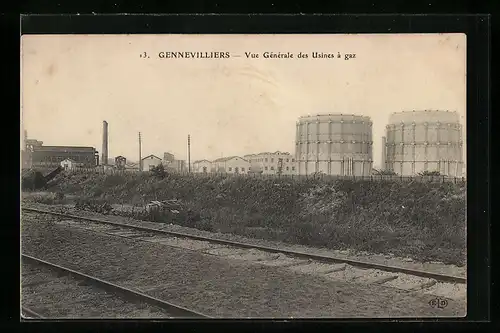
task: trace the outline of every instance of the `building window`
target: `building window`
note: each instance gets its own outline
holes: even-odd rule
[[[271,166],[271,170],[274,170],[274,166]]]
[[[295,162],[295,159],[292,159],[292,162]]]
[[[292,171],[296,170],[294,169],[296,168],[292,166]]]
[[[268,162],[268,158],[265,158],[265,162],[267,163]]]
[[[289,162],[289,159],[286,159],[286,162]]]
[[[287,172],[289,169],[288,165],[286,168]]]
[[[245,170],[245,168],[242,167],[241,170],[243,173]]]
[[[265,168],[266,172],[268,169],[268,167],[266,165]]]
[[[274,161],[274,158],[271,158],[271,163],[275,162]]]
[[[229,167],[228,170],[231,171],[232,171],[232,167]]]

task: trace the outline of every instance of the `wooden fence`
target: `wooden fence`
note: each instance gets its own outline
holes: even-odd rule
[[[283,175],[269,174],[260,174],[254,173],[250,174],[220,173],[199,173],[177,172],[174,174],[187,177],[214,178],[241,177],[267,179],[280,179],[280,178],[301,180],[312,179],[319,179],[327,181],[336,180],[370,181],[389,181],[410,182],[414,181],[423,182],[442,183],[446,182],[466,184],[466,177],[432,176],[410,176],[388,175],[353,176],[346,176],[319,174],[309,175],[303,175],[287,174]],[[131,169],[119,170],[119,169],[85,168],[74,168],[74,169],[62,171],[68,173],[89,173],[113,175],[117,175],[136,174],[141,173],[137,170]],[[142,174],[152,174],[148,171],[143,171]]]

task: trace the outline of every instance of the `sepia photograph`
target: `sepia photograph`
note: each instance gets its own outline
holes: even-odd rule
[[[330,318],[334,319],[379,318],[457,318],[467,316],[466,35],[461,33],[388,34],[222,34],[22,35],[21,40],[21,117],[20,121],[21,197],[20,315],[23,320],[71,319]]]

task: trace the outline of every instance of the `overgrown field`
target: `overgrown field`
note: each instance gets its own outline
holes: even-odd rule
[[[91,174],[60,174],[49,190],[55,193],[76,195],[85,200],[94,200],[101,203],[143,205],[153,200],[178,199],[182,204],[182,213],[175,215],[154,216],[155,220],[203,229],[314,246],[342,249],[347,248],[375,253],[392,253],[398,256],[408,256],[418,260],[436,260],[459,265],[464,265],[466,254],[466,184],[383,181],[366,181],[303,179],[265,179],[223,176],[217,177],[184,176],[169,174],[162,178],[144,174],[105,175]],[[142,217],[152,219],[151,215]]]

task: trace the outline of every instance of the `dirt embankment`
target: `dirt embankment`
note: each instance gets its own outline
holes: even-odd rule
[[[233,233],[246,236],[335,249],[350,249],[375,253],[389,253],[422,261],[439,261],[460,266],[464,265],[466,256],[466,184],[383,181],[365,181],[275,178],[230,177],[226,176],[212,177],[170,175],[160,178],[144,174],[103,175],[91,174],[61,174],[55,179],[50,191],[58,194],[49,199],[39,199],[48,203],[57,203],[69,195],[101,203],[136,205],[144,205],[153,200],[178,199],[182,204],[181,214],[145,215],[141,218],[182,225],[212,231]]]

